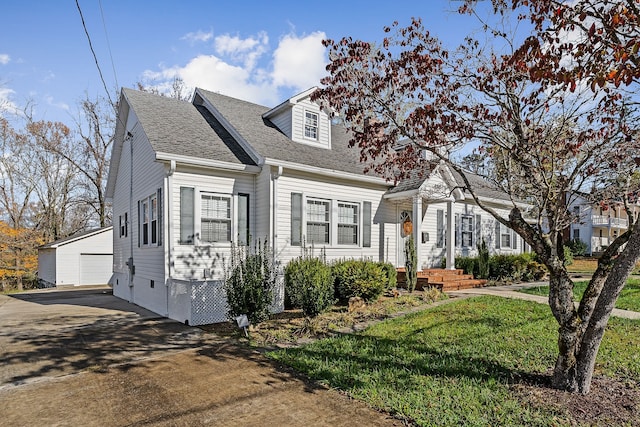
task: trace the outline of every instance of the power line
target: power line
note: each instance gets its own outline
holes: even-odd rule
[[[82,23],[89,45],[91,51],[94,58],[95,63],[99,73],[100,78],[110,103],[114,108],[115,106],[112,100],[110,94],[103,76],[103,74],[98,61],[97,56],[93,47],[92,42],[87,29],[82,11],[78,0],[76,0],[76,4],[81,18]]]
[[[102,4],[101,0],[99,0],[99,4],[102,20],[106,40],[110,58],[111,63],[114,76],[114,79],[116,84],[116,88],[119,88],[115,66],[113,59],[112,52],[109,39],[103,11]]]

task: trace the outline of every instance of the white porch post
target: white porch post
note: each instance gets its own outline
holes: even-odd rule
[[[455,269],[455,228],[453,206],[454,201],[447,201],[446,240],[446,269]]]
[[[421,239],[422,219],[422,197],[419,195],[414,195],[412,201],[412,210],[413,216],[412,221],[413,225],[413,235],[415,247],[417,263],[418,270],[422,269],[421,249],[422,243]]]

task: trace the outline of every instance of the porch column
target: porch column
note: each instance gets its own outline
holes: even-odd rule
[[[455,227],[453,207],[454,202],[450,200],[451,201],[447,201],[446,240],[445,246],[446,248],[446,269],[455,269]]]
[[[415,245],[416,257],[418,263],[417,267],[419,271],[422,269],[421,247],[422,245],[421,237],[422,221],[422,198],[419,194],[412,197],[412,210],[413,216],[412,221],[413,225],[413,236]]]

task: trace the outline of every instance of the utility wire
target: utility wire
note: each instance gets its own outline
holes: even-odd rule
[[[119,88],[116,71],[111,48],[107,30],[102,4],[102,0],[99,0],[99,4],[102,20],[106,40],[110,58],[111,63],[114,76],[115,83],[117,89]]]
[[[91,51],[102,82],[106,93],[108,98],[111,105],[115,108],[115,105],[112,100],[101,70],[96,54],[94,49],[87,29],[82,11],[78,0],[76,0],[76,4],[81,18],[82,23],[89,45]]]

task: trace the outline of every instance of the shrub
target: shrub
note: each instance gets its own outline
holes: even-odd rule
[[[417,284],[417,268],[418,270],[417,261],[417,257],[415,248],[415,244],[413,236],[411,234],[405,243],[404,253],[405,255],[406,283],[407,289],[411,294],[415,288]]]
[[[568,246],[563,246],[564,260],[564,265],[567,266],[572,264],[573,262],[573,254],[571,250]]]
[[[478,260],[477,258],[469,257],[457,257],[455,260],[455,268],[464,270],[464,274],[469,274],[476,275]]]
[[[575,257],[579,256],[583,256],[586,254],[587,248],[587,244],[580,239],[579,238],[575,238],[571,240],[565,245],[571,250],[572,255]]]
[[[490,257],[488,248],[484,239],[477,245],[478,252],[477,271],[477,277],[481,279],[487,279],[489,276],[489,267],[490,269],[489,261]]]
[[[268,319],[275,289],[276,275],[272,261],[272,257],[266,241],[262,244],[259,241],[253,251],[232,246],[230,267],[225,268],[225,278],[224,287],[227,298],[229,319],[233,320],[244,313],[252,325]]]
[[[386,289],[394,289],[397,285],[397,271],[394,265],[388,262],[379,262],[378,265],[383,269],[385,273],[387,278],[387,282]]]
[[[354,260],[344,260],[335,263],[332,267],[332,271],[334,278],[334,284],[337,295],[341,302],[346,302],[352,297],[361,297],[368,302],[377,300],[384,290],[388,279],[386,273],[379,264],[372,261]]]
[[[515,255],[495,255],[491,257],[489,262],[490,266],[490,278],[495,279],[513,279],[514,277],[515,267],[514,263],[515,259]]]
[[[334,285],[330,267],[321,260],[322,259],[302,256],[289,262],[285,269],[285,292],[289,295],[289,299],[293,305],[302,309],[306,317],[314,317],[323,312],[333,304],[334,300]]]

